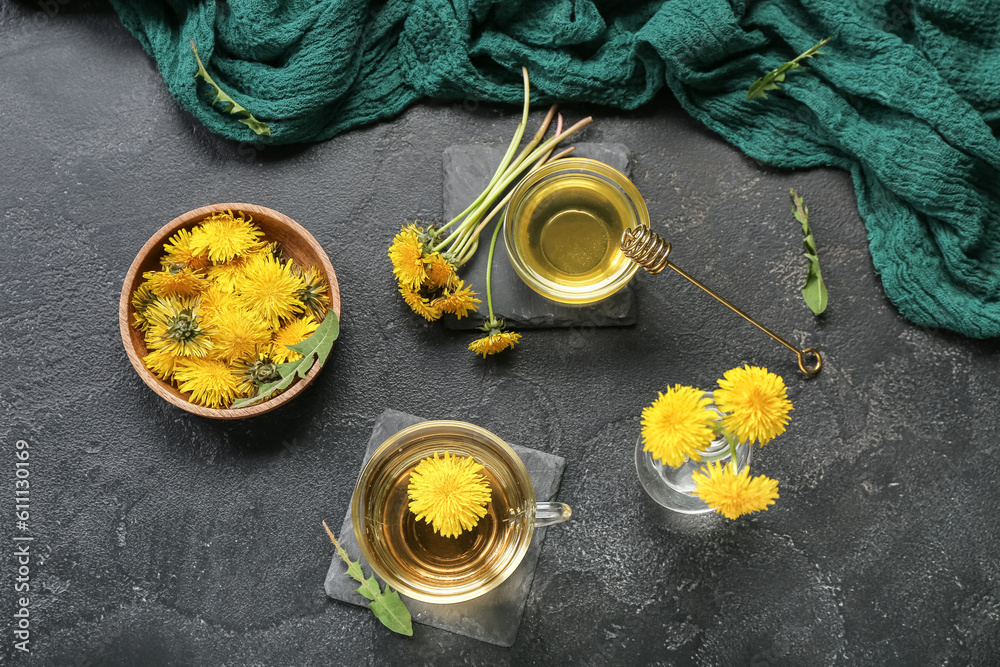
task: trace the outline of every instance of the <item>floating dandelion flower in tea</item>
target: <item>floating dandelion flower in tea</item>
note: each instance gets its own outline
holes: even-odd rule
[[[228,262],[234,258],[258,250],[262,245],[261,238],[263,234],[252,222],[249,216],[245,217],[241,212],[235,215],[230,211],[212,214],[192,231],[192,236],[189,247],[196,254],[206,254],[213,263],[218,264]]]
[[[306,315],[301,318],[293,320],[285,324],[274,333],[272,350],[271,355],[275,362],[283,363],[300,360],[303,354],[286,347],[302,342],[318,328],[319,324],[311,315]]]
[[[162,351],[180,357],[204,357],[214,347],[209,335],[213,332],[202,324],[202,317],[198,311],[198,301],[194,299],[185,299],[170,296],[156,301],[146,309],[146,317],[149,323],[146,333],[146,342],[148,347],[155,351]]]
[[[269,255],[254,255],[245,263],[243,274],[235,279],[235,291],[239,293],[239,300],[247,309],[255,313],[272,327],[277,327],[281,321],[291,319],[304,310],[297,295],[304,285],[304,280],[293,273],[288,263],[281,263]]]
[[[705,472],[695,472],[692,477],[696,487],[695,493],[710,506],[728,519],[735,519],[745,514],[768,509],[779,498],[777,481],[762,475],[753,477],[749,476],[749,467],[745,467],[738,473],[734,473],[732,465],[722,462],[715,462],[706,464]]]
[[[431,525],[436,532],[445,537],[456,537],[466,530],[471,530],[487,512],[486,507],[491,498],[491,490],[487,479],[480,472],[484,468],[471,457],[458,457],[446,451],[441,459],[435,454],[420,461],[411,474],[407,492],[410,500],[409,508],[416,516],[417,521],[423,520]]]
[[[228,407],[240,393],[239,381],[228,364],[219,360],[204,358],[185,357],[178,360],[173,376],[182,392],[191,392],[191,401],[210,408]]]
[[[710,425],[719,418],[718,413],[707,407],[712,403],[700,389],[676,385],[667,389],[666,393],[660,392],[658,398],[649,406],[642,411],[642,429],[643,449],[651,454],[653,458],[669,466],[679,466],[687,459],[701,461],[700,452],[715,438]]]
[[[762,446],[784,432],[789,419],[788,414],[793,408],[787,397],[787,391],[783,379],[764,368],[748,366],[728,370],[719,382],[719,389],[714,391],[714,400],[719,409],[726,414],[722,422],[724,427],[734,435],[739,442],[757,442]]]

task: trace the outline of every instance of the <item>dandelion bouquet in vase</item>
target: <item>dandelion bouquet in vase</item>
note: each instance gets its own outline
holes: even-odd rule
[[[572,152],[572,147],[553,155],[555,148],[561,141],[592,121],[589,116],[564,131],[562,116],[557,117],[554,137],[542,141],[556,114],[556,106],[551,108],[533,138],[518,152],[527,124],[530,99],[530,89],[527,69],[522,69],[524,85],[524,102],[521,121],[507,150],[485,190],[458,216],[445,224],[421,226],[417,223],[404,224],[389,246],[388,255],[401,297],[414,313],[429,321],[436,321],[446,313],[461,318],[477,312],[482,301],[476,292],[459,277],[458,270],[472,258],[479,246],[480,234],[507,204],[512,186],[529,173]],[[492,259],[502,221],[496,221],[490,244],[486,286],[488,314],[481,329],[485,335],[469,344],[468,349],[485,357],[512,347],[522,338],[520,334],[506,331],[502,320],[495,317],[492,304],[491,278]]]
[[[766,509],[778,499],[778,481],[762,475],[750,476],[750,448],[755,444],[763,447],[785,431],[792,405],[782,378],[762,368],[747,365],[727,371],[712,393],[690,386],[675,385],[660,393],[655,401],[643,410],[641,417],[642,430],[636,453],[636,461],[640,479],[649,494],[663,506],[685,513],[717,512],[730,519]]]

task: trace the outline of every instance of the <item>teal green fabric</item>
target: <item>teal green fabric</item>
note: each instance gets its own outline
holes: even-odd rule
[[[197,89],[189,40],[194,40],[211,75],[234,99],[272,127],[272,143],[319,141],[359,125],[391,117],[421,97],[468,98],[516,103],[521,99],[520,66],[528,66],[537,101],[585,101],[632,109],[650,100],[665,84],[689,113],[754,158],[782,167],[838,166],[851,172],[875,265],[887,295],[913,323],[950,329],[974,337],[1000,336],[1000,24],[1000,9],[996,0],[773,0],[757,2],[734,0],[384,0],[320,0],[138,1],[112,0],[122,20],[154,58],[174,98],[212,131],[241,142],[257,139],[248,128],[210,105]],[[828,36],[834,38],[807,73],[793,73],[784,88],[766,100],[744,100],[749,82]]]

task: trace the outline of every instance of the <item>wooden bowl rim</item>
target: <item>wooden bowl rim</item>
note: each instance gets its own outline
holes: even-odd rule
[[[302,238],[314,250],[327,277],[331,309],[339,319],[341,315],[341,303],[339,285],[334,269],[326,252],[311,233],[290,217],[267,207],[245,203],[221,203],[200,207],[179,215],[159,229],[144,245],[134,259],[124,279],[119,306],[119,323],[122,340],[130,362],[144,382],[159,396],[170,403],[188,412],[213,419],[238,419],[260,415],[275,409],[290,401],[307,387],[321,370],[323,364],[315,363],[304,378],[296,380],[289,388],[279,395],[255,405],[233,409],[208,408],[191,402],[167,389],[178,391],[176,387],[157,377],[144,365],[131,340],[130,306],[133,289],[140,267],[152,251],[162,252],[162,246],[170,236],[180,229],[194,224],[211,214],[227,210],[241,211],[255,217],[270,218],[286,226]]]

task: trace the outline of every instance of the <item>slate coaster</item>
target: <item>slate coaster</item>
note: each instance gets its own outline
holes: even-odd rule
[[[631,284],[606,300],[589,307],[570,307],[549,301],[532,290],[518,277],[510,263],[502,231],[494,252],[492,283],[494,312],[514,329],[525,328],[593,326],[624,326],[636,323],[636,300]],[[451,220],[483,191],[504,155],[504,149],[478,145],[458,145],[448,147],[444,153],[444,220]],[[488,247],[494,225],[492,221],[480,235],[480,246],[475,255],[460,271],[462,277],[480,296],[483,302],[479,309],[481,315],[457,319],[449,314],[442,319],[448,329],[465,330],[479,328],[486,316],[486,275]],[[631,162],[629,148],[619,143],[575,143],[576,149],[570,156],[590,158],[603,162],[630,176]]]
[[[512,646],[518,632],[546,528],[535,528],[532,540],[520,564],[507,580],[491,591],[470,601],[452,604],[430,604],[401,595],[414,621],[501,646]],[[526,466],[534,487],[537,501],[553,500],[559,486],[566,461],[562,457],[515,445],[511,445]],[[339,556],[334,555],[324,583],[327,596],[367,608],[367,601],[356,593],[357,583],[345,574],[346,566]],[[406,427],[427,420],[398,411],[386,410],[377,418],[364,458],[364,463],[387,438]],[[337,539],[353,560],[361,557],[348,508]],[[361,564],[367,576],[372,570],[362,557]]]

